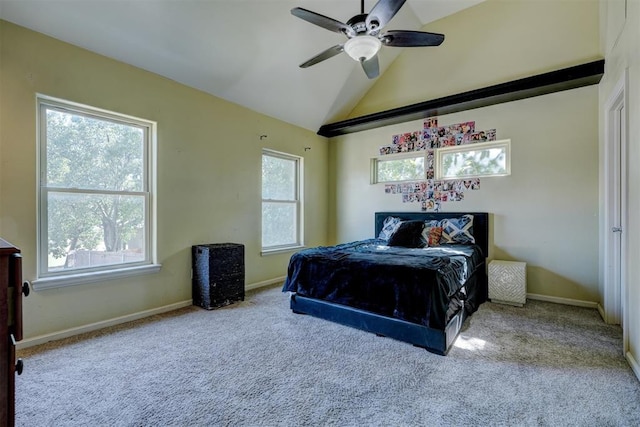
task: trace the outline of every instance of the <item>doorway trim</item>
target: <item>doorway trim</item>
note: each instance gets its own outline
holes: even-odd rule
[[[627,181],[628,177],[627,162],[627,121],[628,102],[627,97],[628,73],[626,68],[611,92],[605,105],[604,115],[604,227],[604,285],[603,300],[605,319],[606,323],[621,324],[623,328],[623,351],[626,352],[628,347],[628,315],[626,307],[627,297],[626,268],[627,240]],[[619,233],[614,232],[614,228],[619,228],[623,231]],[[616,186],[620,186],[620,193],[616,194]]]

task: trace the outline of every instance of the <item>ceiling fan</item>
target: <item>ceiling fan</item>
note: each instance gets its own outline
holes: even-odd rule
[[[298,7],[292,9],[291,13],[297,17],[326,29],[346,35],[348,39],[344,44],[338,44],[327,49],[300,65],[301,68],[306,68],[332,57],[344,51],[352,58],[361,63],[364,71],[370,80],[379,76],[379,64],[377,54],[382,46],[403,47],[437,46],[444,42],[444,34],[415,31],[391,30],[381,34],[383,28],[396,14],[404,4],[406,0],[379,0],[367,15],[364,11],[364,0],[361,0],[361,13],[348,20],[346,24],[323,15]]]

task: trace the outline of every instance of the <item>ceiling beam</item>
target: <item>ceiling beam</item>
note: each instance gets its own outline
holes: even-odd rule
[[[604,73],[604,59],[512,81],[419,103],[341,121],[322,125],[317,133],[322,136],[332,137],[420,119],[463,111],[527,98],[587,86],[599,83]]]

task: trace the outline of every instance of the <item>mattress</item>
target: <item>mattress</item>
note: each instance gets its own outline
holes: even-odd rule
[[[291,257],[283,291],[294,292],[299,295],[343,305],[437,329],[443,329],[452,315],[464,305],[470,310],[474,310],[477,305],[465,303],[474,294],[475,273],[484,268],[485,257],[480,247],[474,244],[452,244],[422,248],[391,247],[385,245],[383,240],[370,239],[332,246],[307,249],[296,253]]]

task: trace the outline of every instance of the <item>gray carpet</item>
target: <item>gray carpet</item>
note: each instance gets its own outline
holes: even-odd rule
[[[26,364],[24,375],[17,377],[16,425],[21,426],[307,426],[378,426],[640,426],[640,384],[623,358],[621,329],[603,323],[596,310],[531,301],[523,308],[487,303],[468,321],[450,354],[444,358],[407,344],[307,316],[293,314],[288,308],[287,296],[276,287],[250,292],[244,302],[209,312],[193,307],[18,352]]]

